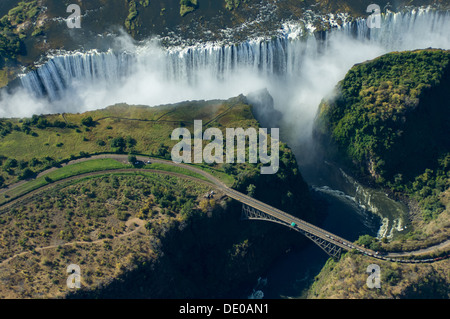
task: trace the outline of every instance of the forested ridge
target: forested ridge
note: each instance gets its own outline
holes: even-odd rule
[[[333,156],[354,169],[356,173],[368,176],[380,186],[389,188],[393,191],[407,193],[419,201],[425,219],[433,219],[445,209],[439,200],[439,194],[449,187],[450,147],[450,129],[448,120],[450,113],[448,88],[450,84],[450,51],[429,49],[405,52],[394,52],[353,67],[336,87],[335,96],[322,101],[316,123],[315,136],[329,149],[334,148]]]

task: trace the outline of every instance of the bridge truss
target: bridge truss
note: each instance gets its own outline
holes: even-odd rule
[[[311,240],[323,250],[331,257],[335,259],[339,259],[342,252],[342,248],[327,240],[323,238],[317,236],[303,229],[297,225],[293,227],[289,223],[245,204],[243,204],[241,218],[243,220],[260,220],[272,222],[280,224],[288,227],[301,233]]]

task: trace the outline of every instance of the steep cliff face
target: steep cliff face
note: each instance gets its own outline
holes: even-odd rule
[[[85,50],[94,49],[105,50],[109,48],[111,35],[127,34],[137,41],[146,40],[152,37],[161,37],[164,43],[172,44],[224,41],[231,43],[241,42],[252,38],[278,36],[283,23],[287,21],[303,21],[303,27],[320,32],[343,24],[344,20],[342,14],[351,18],[364,18],[369,15],[366,3],[352,0],[340,1],[333,0],[321,1],[287,0],[282,1],[270,0],[266,1],[256,0],[202,0],[190,1],[168,0],[163,2],[130,0],[90,1],[80,2],[81,28],[67,28],[66,21],[72,12],[67,12],[68,3],[56,0],[3,0],[0,5],[0,48],[5,49],[6,61],[0,61],[0,68],[5,63],[13,69],[22,66],[29,66],[53,50]],[[431,2],[427,0],[407,1],[398,1],[393,4],[384,0],[377,3],[384,12],[388,9],[395,12],[403,9],[406,5],[411,6],[434,5],[442,9],[448,6],[444,0]]]
[[[251,286],[273,262],[291,248],[301,247],[308,239],[283,226],[261,221],[241,221],[242,204],[230,199],[216,199],[215,209],[207,214],[195,214],[182,222],[174,223],[165,231],[161,233],[159,249],[156,253],[157,258],[135,262],[135,268],[103,285],[96,290],[82,291],[67,297],[74,298],[96,297],[101,298],[229,298],[245,297],[245,291],[241,288]],[[234,188],[248,194],[249,185],[253,185],[252,196],[258,199],[301,218],[315,222],[317,217],[308,187],[298,170],[297,162],[288,146],[280,143],[280,169],[276,175],[260,175],[258,169],[244,169],[233,164],[229,169],[236,181]],[[239,97],[246,102],[253,101],[252,105],[253,113],[267,116],[272,119],[277,119],[280,115],[273,108],[270,95],[264,91],[254,93],[249,98]],[[266,123],[270,128],[274,122],[269,119]]]
[[[380,267],[380,288],[368,288],[367,281],[369,275],[366,271],[367,267],[374,262],[372,258],[356,254],[348,253],[337,262],[330,259],[316,278],[308,294],[308,298],[315,299],[448,299],[449,295],[449,279],[447,274],[450,266],[449,260],[442,261],[430,264],[404,264],[381,261],[376,262]]]
[[[422,209],[430,211],[442,211],[443,207],[438,202],[437,195],[449,187],[448,171],[449,167],[448,161],[450,149],[450,128],[448,121],[450,110],[448,106],[450,78],[450,52],[439,50],[420,50],[409,52],[391,53],[365,63],[354,66],[337,86],[334,97],[322,101],[315,125],[315,135],[326,155],[344,163],[362,177],[396,191],[405,191],[423,202]]]
[[[229,203],[226,209],[219,208],[210,217],[204,216],[193,217],[183,225],[176,225],[162,238],[161,247],[157,259],[140,264],[134,269],[119,278],[115,278],[108,284],[94,291],[85,291],[67,298],[165,298],[243,298],[247,292],[242,287],[247,288],[256,283],[257,279],[277,257],[284,254],[288,248],[301,245],[305,239],[284,227],[262,222],[240,221],[241,205],[234,203]]]
[[[245,297],[243,287],[250,287],[275,259],[284,254],[288,249],[301,246],[306,242],[305,238],[283,226],[265,222],[240,220],[242,205],[232,200],[224,200],[209,214],[195,214],[183,223],[174,223],[161,237],[160,250],[156,252],[157,258],[135,263],[136,267],[118,278],[111,278],[110,282],[93,291],[83,291],[67,297],[72,298],[220,298],[226,297],[230,298]],[[299,216],[311,215],[313,207],[307,190],[300,192],[293,188],[291,190],[299,206],[297,211],[290,211]],[[289,211],[291,207],[286,203],[281,203],[275,198],[283,196],[272,196],[273,205]],[[275,195],[278,191],[276,185],[267,184],[268,191]],[[255,196],[263,201],[267,198]],[[302,185],[300,178],[298,182]]]

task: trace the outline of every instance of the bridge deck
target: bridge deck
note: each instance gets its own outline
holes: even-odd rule
[[[311,224],[301,219],[286,213],[269,205],[234,190],[227,188],[229,189],[222,189],[228,196],[244,204],[259,210],[271,216],[272,216],[288,225],[294,222],[299,229],[307,233],[311,234],[346,250],[356,249],[369,255],[375,255],[374,251],[358,246],[351,242],[336,235]]]
[[[228,196],[244,204],[259,210],[271,216],[288,225],[290,225],[293,221],[296,225],[296,230],[301,230],[306,233],[310,234],[341,248],[348,251],[348,250],[355,249],[370,256],[376,256],[374,251],[356,245],[351,242],[336,235],[311,224],[303,220],[253,198],[228,187],[221,181],[210,174],[198,168],[191,165],[181,164],[174,164],[187,168],[204,176],[212,182],[223,192]],[[155,162],[162,161],[160,160],[156,160]]]

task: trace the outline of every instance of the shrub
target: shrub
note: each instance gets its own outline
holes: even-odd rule
[[[95,126],[96,124],[96,123],[91,116],[89,116],[82,118],[81,123],[81,124],[88,127]]]
[[[123,151],[125,147],[126,146],[125,141],[123,137],[118,137],[113,139],[112,139],[110,143],[111,147],[111,148],[115,149],[119,152],[123,152]]]
[[[192,12],[198,8],[198,1],[196,0],[180,0],[180,16],[182,17],[191,12]]]
[[[101,146],[105,146],[107,144],[102,140],[97,140],[97,145]]]
[[[128,219],[129,215],[126,211],[118,211],[116,212],[116,216],[119,220],[123,221],[126,221]]]
[[[35,176],[35,172],[28,168],[27,168],[19,175],[19,179],[23,180],[31,178]]]
[[[131,155],[131,153],[128,157],[128,162],[132,164],[134,164],[137,160],[136,156],[135,155]]]

